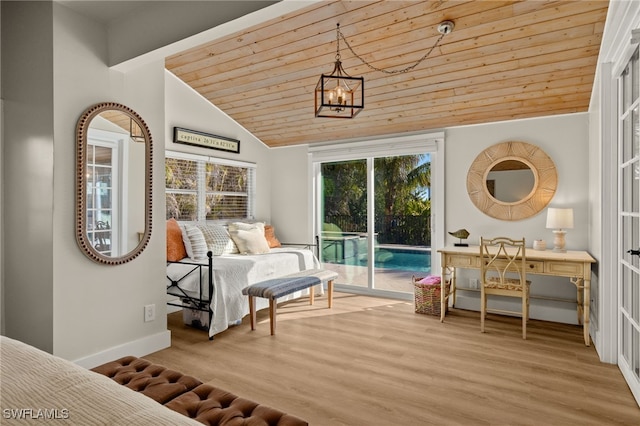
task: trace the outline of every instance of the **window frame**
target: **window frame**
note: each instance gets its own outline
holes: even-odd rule
[[[202,222],[215,220],[254,219],[255,215],[256,195],[256,174],[257,164],[249,162],[196,154],[187,153],[176,151],[165,151],[165,161],[170,158],[179,160],[192,161],[196,163],[197,171],[197,181],[195,190],[191,189],[185,189],[167,188],[165,179],[165,194],[194,194],[196,198],[196,217],[195,221]],[[228,191],[212,191],[207,188],[206,175],[206,166],[208,163],[214,166],[226,166],[247,169],[247,191],[238,194],[246,195],[247,199],[247,213],[245,217],[231,216],[212,219],[207,219],[206,214],[206,200],[208,195],[218,194],[232,196],[237,196]],[[166,211],[166,200],[165,203],[165,216],[167,216]],[[180,221],[185,219],[175,219]]]

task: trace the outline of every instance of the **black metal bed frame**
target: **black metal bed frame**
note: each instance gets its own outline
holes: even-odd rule
[[[167,294],[174,287],[180,295],[180,297],[173,293],[170,294],[179,297],[180,303],[173,301],[166,301],[168,305],[191,309],[203,312],[207,312],[209,316],[209,327],[213,319],[213,312],[211,308],[211,300],[213,293],[213,274],[211,273],[213,264],[213,256],[212,251],[207,251],[207,264],[179,261],[167,261],[167,265],[172,264],[189,265],[194,266],[189,271],[176,280],[172,280],[167,274],[168,283],[166,290]],[[181,281],[190,276],[193,272],[198,272],[199,282],[199,297],[196,298],[186,293],[179,285]],[[207,274],[208,298],[203,298],[203,290],[204,286],[202,272],[202,267],[208,267]],[[213,341],[213,335],[208,338]]]
[[[169,283],[166,288],[168,295],[170,289],[175,288],[180,295],[169,293],[179,298],[180,303],[173,301],[167,301],[167,305],[190,309],[208,313],[209,317],[209,328],[213,320],[214,313],[211,307],[211,301],[213,294],[214,287],[212,269],[213,271],[213,255],[212,251],[207,251],[207,264],[185,261],[167,261],[167,265],[172,264],[189,265],[194,266],[189,271],[176,280],[172,280],[167,274],[167,279]],[[190,296],[178,285],[185,279],[195,272],[198,272],[199,282],[199,298]],[[307,248],[313,251],[315,246],[316,257],[319,257],[319,237],[315,236],[315,243],[282,243],[282,247],[298,247]],[[206,283],[208,290],[209,298],[203,298],[204,281],[202,275],[202,267],[208,267]],[[214,336],[210,336],[208,340],[213,340]]]

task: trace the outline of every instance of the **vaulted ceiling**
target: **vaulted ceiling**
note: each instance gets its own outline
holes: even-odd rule
[[[608,7],[608,1],[333,1],[318,2],[305,8],[166,58],[166,68],[271,147],[419,132],[455,126],[587,111]],[[377,68],[396,70],[412,65],[428,51],[440,35],[436,29],[443,20],[453,20],[455,28],[428,57],[410,72],[389,74],[373,70],[358,59],[341,42],[340,51],[344,68],[350,76],[364,76],[365,108],[355,119],[340,120],[314,117],[314,89],[321,73],[329,74],[333,69],[336,53],[336,23],[358,56]]]

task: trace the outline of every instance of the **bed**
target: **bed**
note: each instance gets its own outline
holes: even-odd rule
[[[309,269],[315,269],[321,267],[316,255],[317,244],[272,244],[261,250],[243,250],[243,245],[236,252],[229,242],[220,237],[217,250],[211,239],[206,245],[206,256],[193,254],[194,245],[199,244],[194,240],[188,240],[187,230],[195,232],[187,225],[183,224],[179,231],[182,241],[191,246],[191,254],[185,246],[186,257],[176,260],[167,260],[167,293],[171,299],[167,304],[182,307],[186,323],[193,325],[199,324],[208,331],[210,338],[232,326],[240,323],[249,312],[247,297],[241,293],[246,286],[268,279],[274,278]],[[306,289],[289,295],[278,301],[286,301],[308,295],[310,290]],[[256,310],[268,308],[268,300],[259,300]],[[325,293],[321,285],[313,289],[318,295]],[[167,229],[168,241],[170,237]],[[265,232],[263,227],[260,232]]]
[[[62,425],[122,425],[127,424],[143,426],[202,425],[200,423],[159,404],[151,398],[127,388],[106,377],[16,340],[0,335],[0,389],[0,405],[3,425],[43,424],[49,422]]]

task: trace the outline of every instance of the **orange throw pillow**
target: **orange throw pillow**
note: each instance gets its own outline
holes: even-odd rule
[[[182,231],[177,221],[173,218],[167,220],[166,228],[166,235],[167,261],[179,261],[187,257],[187,254],[182,237]]]
[[[265,223],[265,237],[268,243],[269,247],[269,248],[280,247],[281,247],[281,243],[277,238],[275,235],[275,230],[273,226],[271,225],[266,225]]]

